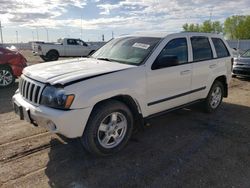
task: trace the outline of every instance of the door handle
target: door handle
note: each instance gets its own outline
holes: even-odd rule
[[[186,71],[181,71],[180,74],[182,75],[186,75],[190,73],[192,71],[190,70],[184,70]]]
[[[213,64],[208,66],[210,67],[208,68],[212,69],[216,67],[216,64]]]

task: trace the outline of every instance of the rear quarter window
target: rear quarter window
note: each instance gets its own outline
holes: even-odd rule
[[[217,58],[227,57],[230,56],[229,52],[226,46],[223,41],[219,38],[212,38],[213,43],[217,54]]]

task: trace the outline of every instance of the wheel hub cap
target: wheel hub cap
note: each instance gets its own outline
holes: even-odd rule
[[[213,91],[211,95],[211,99],[210,103],[211,107],[215,109],[216,108],[217,108],[221,101],[222,96],[222,92],[220,87],[216,87]]]
[[[6,70],[1,70],[0,73],[0,84],[1,86],[5,86],[9,85],[12,81],[13,77],[10,71]]]
[[[108,149],[113,148],[122,142],[123,139],[126,133],[127,127],[127,122],[126,118],[122,113],[118,112],[113,112],[104,118],[99,127],[97,135],[100,145]]]

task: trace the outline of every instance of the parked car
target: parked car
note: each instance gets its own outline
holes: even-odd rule
[[[22,74],[22,70],[27,66],[26,62],[28,61],[23,57],[24,56],[17,51],[15,51],[11,50],[0,47],[0,87],[7,87],[14,83],[15,79],[21,75]]]
[[[238,57],[236,58],[234,58],[234,62],[233,66],[232,75],[233,77],[240,76],[246,77],[250,77],[250,49],[246,51]]]
[[[231,49],[233,57],[236,58],[238,57],[245,52],[245,50],[234,48]]]
[[[53,62],[31,66],[24,69],[19,89],[13,97],[15,111],[21,118],[33,124],[45,127],[52,132],[61,134],[70,138],[80,137],[83,145],[89,152],[99,155],[108,155],[119,151],[125,146],[131,136],[133,128],[146,122],[151,118],[165,113],[201,101],[206,112],[213,112],[218,109],[224,97],[228,96],[228,86],[231,76],[232,55],[228,45],[220,35],[200,33],[178,33],[167,35],[135,35],[119,37],[110,41],[88,58],[77,59]]]
[[[98,49],[98,47],[93,45],[89,45],[83,41],[79,39],[67,38],[63,38],[65,39],[59,39],[58,43],[43,43],[45,42],[33,43],[32,47],[34,48],[32,50],[37,54],[45,61],[54,61],[58,60],[59,57],[85,57],[91,54]]]

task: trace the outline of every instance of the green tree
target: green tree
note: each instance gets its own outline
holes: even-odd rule
[[[249,15],[245,16],[241,16],[237,15],[238,16],[232,16],[226,19],[224,23],[224,31],[227,38],[232,39],[250,39],[250,17]]]
[[[202,24],[196,24],[190,23],[192,24],[187,24],[187,23],[183,25],[183,27],[184,31],[195,32],[205,32],[210,33],[214,32],[217,33],[221,33],[223,30],[222,24],[218,21],[212,22],[209,20],[204,21]]]

